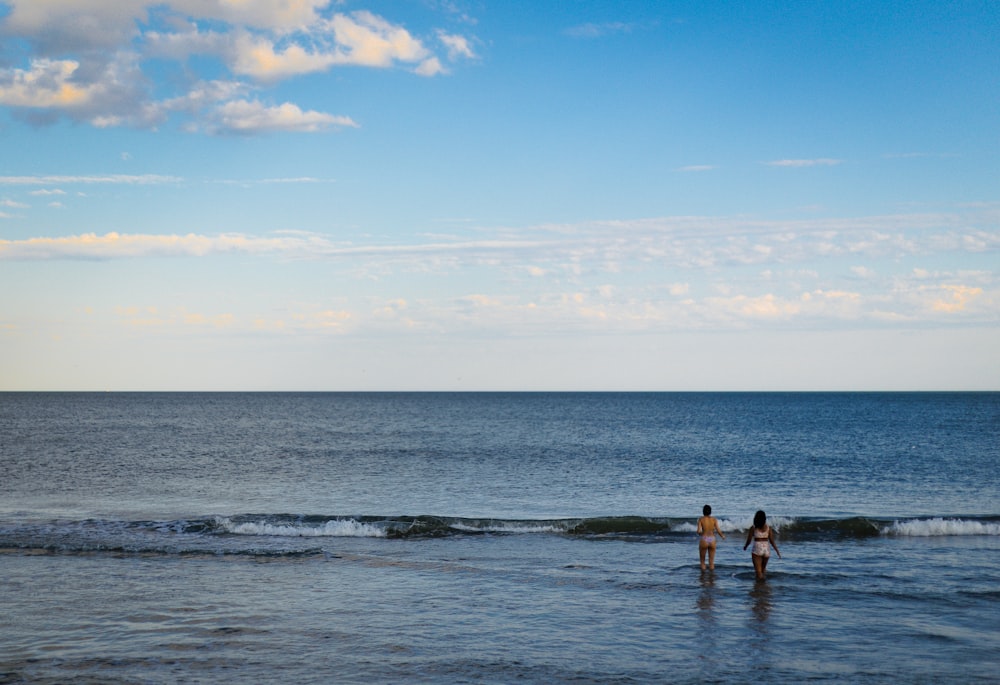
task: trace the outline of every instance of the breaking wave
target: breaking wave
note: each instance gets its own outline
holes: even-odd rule
[[[329,553],[318,547],[322,538],[432,539],[476,535],[555,535],[587,539],[623,538],[655,542],[689,541],[695,534],[697,520],[688,518],[625,516],[560,519],[523,519],[422,516],[315,516],[280,514],[243,514],[164,521],[97,520],[26,522],[0,521],[0,551],[26,551],[60,553],[167,554],[175,555],[206,554],[266,556],[291,556]],[[768,519],[783,540],[844,540],[880,537],[1000,536],[1000,517],[935,517],[898,519],[857,517],[835,519],[778,517]],[[723,531],[738,535],[749,528],[750,521],[720,519]]]

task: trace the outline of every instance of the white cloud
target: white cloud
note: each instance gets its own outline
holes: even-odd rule
[[[987,261],[1000,247],[1000,224],[971,212],[964,215],[919,215],[784,222],[766,222],[724,217],[669,217],[640,221],[527,227],[522,231],[502,230],[503,238],[461,239],[391,244],[340,244],[324,236],[298,232],[270,236],[173,234],[155,235],[110,233],[0,241],[0,260],[196,258],[218,255],[257,255],[327,262],[331,271],[351,278],[376,274],[381,284],[395,283],[413,273],[458,273],[467,268],[496,275],[497,291],[481,289],[462,306],[490,306],[535,325],[554,312],[569,325],[619,325],[630,330],[684,326],[803,325],[823,319],[857,322],[939,320],[985,321],[1000,314],[996,278]],[[433,318],[416,312],[422,297],[414,292],[409,309],[411,322]],[[15,181],[70,183],[74,177],[17,177]],[[974,245],[960,238],[965,226],[980,223]],[[964,271],[952,271],[943,265],[961,258]],[[109,182],[138,182],[139,177],[111,178]],[[309,182],[313,179],[271,179],[286,182]],[[95,181],[102,177],[75,177]]]
[[[165,4],[175,11],[199,19],[211,19],[278,32],[286,32],[305,29],[318,21],[321,11],[331,4],[331,0],[169,0]],[[155,4],[147,0],[146,4]]]
[[[422,63],[431,58],[430,52],[404,28],[392,24],[384,19],[366,11],[358,11],[349,15],[341,14],[335,15],[329,22],[330,29],[335,37],[337,45],[336,63],[340,64],[376,67],[388,67],[397,61],[407,63]]]
[[[437,75],[438,74],[446,73],[446,70],[437,57],[430,57],[422,62],[414,68],[414,73],[419,75],[428,77]]]
[[[175,19],[180,16],[198,20],[211,20],[283,33],[307,28],[319,20],[321,11],[331,4],[331,0],[32,0],[6,0],[12,10],[5,21],[5,33],[29,37],[50,49],[69,50],[85,47],[96,48],[120,45],[140,32],[139,22],[148,22],[151,12],[164,13]]]
[[[451,61],[455,61],[461,58],[474,59],[476,55],[472,49],[469,41],[466,37],[454,34],[449,34],[439,30],[438,35],[439,40],[445,45],[448,51],[448,56]]]
[[[17,115],[33,123],[50,123],[63,116],[101,128],[125,126],[154,129],[175,116],[185,131],[218,131],[220,118],[237,111],[231,129],[245,132],[283,130],[314,132],[355,124],[348,118],[311,111],[296,102],[254,115],[246,126],[249,93],[290,77],[325,72],[340,65],[379,68],[403,67],[422,77],[446,73],[442,58],[406,28],[368,11],[333,12],[340,3],[329,0],[88,0],[10,0],[10,14],[0,18],[0,38],[11,35],[30,48],[21,66],[10,55],[9,66],[0,70],[0,106],[12,107]],[[437,30],[435,46],[452,61],[475,58],[468,37]],[[156,83],[146,65],[149,59],[178,61],[190,78]],[[189,58],[198,54],[220,59],[229,72],[198,80],[200,64]],[[167,95],[153,97],[162,89]]]
[[[220,106],[214,114],[215,131],[242,133],[254,133],[276,131],[303,132],[313,132],[336,127],[358,127],[356,123],[348,117],[332,115],[314,111],[303,111],[297,106],[290,103],[269,107],[258,102],[242,101],[233,101]]]
[[[0,26],[3,34],[28,37],[35,43],[41,54],[48,55],[83,50],[107,49],[122,45],[139,32],[137,21],[146,20],[148,7],[153,4],[147,0],[5,0],[11,11]]]
[[[801,306],[800,302],[789,301],[770,293],[759,296],[751,296],[740,294],[731,297],[723,298],[714,297],[706,299],[707,305],[719,314],[728,317],[760,319],[786,319],[800,312]]]
[[[27,260],[46,259],[110,259],[173,256],[199,257],[220,253],[260,253],[307,249],[309,241],[297,239],[248,238],[244,236],[227,235],[210,237],[192,234],[182,235],[159,235],[121,234],[113,232],[104,235],[88,234],[73,236],[16,240],[0,240],[0,260],[9,259]]]
[[[858,320],[865,316],[865,302],[861,293],[841,290],[825,290],[819,289],[803,293],[800,297],[803,313],[809,316],[853,320]]]
[[[499,307],[503,305],[503,303],[500,299],[486,295],[478,294],[472,294],[460,298],[460,301],[468,304],[474,308],[488,308]]]
[[[233,313],[207,314],[192,312],[183,307],[176,307],[169,311],[161,311],[158,307],[152,306],[140,307],[132,305],[116,307],[114,313],[122,323],[134,328],[165,328],[194,330],[207,328],[220,329],[232,328],[236,322],[236,317]]]
[[[326,69],[337,61],[336,55],[311,52],[294,43],[286,46],[277,52],[273,41],[263,37],[243,33],[235,40],[233,71],[238,74],[245,75],[264,81],[281,79],[296,75],[322,71]]]
[[[965,285],[946,284],[941,286],[942,296],[934,301],[932,305],[933,309],[938,312],[955,313],[963,311],[974,300],[983,295],[983,289],[979,287],[972,287]]]
[[[194,55],[223,55],[232,50],[233,40],[231,35],[211,30],[202,31],[195,23],[186,23],[171,31],[161,31],[151,30],[145,33],[143,48],[145,56],[150,57],[183,61]]]
[[[142,77],[130,55],[121,53],[112,61],[99,65],[84,66],[81,62],[73,59],[56,60],[44,58],[32,60],[28,69],[15,68],[0,70],[0,105],[23,108],[29,111],[49,111],[62,113],[75,120],[88,122],[96,127],[129,125],[153,127],[164,119],[159,108],[147,101]]]
[[[111,175],[85,175],[79,176],[59,175],[37,176],[0,176],[0,185],[47,185],[70,184],[113,184],[142,185],[176,183],[183,181],[180,177],[157,175],[125,175],[113,174]],[[41,190],[33,192],[40,194],[66,194],[62,190]]]
[[[163,110],[188,112],[192,114],[196,114],[219,103],[242,98],[250,90],[246,85],[235,81],[214,80],[199,82],[193,85],[184,95],[163,101],[160,105]]]
[[[590,225],[525,228],[525,238],[506,228],[505,239],[457,240],[409,244],[343,245],[320,235],[292,231],[271,236],[107,233],[0,241],[0,260],[96,260],[268,256],[273,261],[301,260],[296,269],[322,268],[325,278],[351,283],[362,273],[378,273],[381,295],[291,307],[280,311],[240,312],[236,321],[221,313],[183,314],[141,309],[127,313],[130,327],[188,326],[193,330],[219,327],[278,334],[305,332],[340,334],[360,330],[461,330],[475,334],[529,335],[535,332],[557,333],[642,331],[651,333],[678,330],[821,329],[831,323],[863,328],[919,323],[926,326],[994,323],[1000,316],[1000,289],[991,268],[952,271],[943,266],[955,256],[921,252],[921,269],[895,259],[878,261],[876,270],[850,253],[819,258],[824,241],[842,241],[825,222],[801,223],[792,233],[784,222],[743,224],[732,218],[682,217],[617,224],[613,232]],[[750,253],[761,242],[796,247],[792,254],[766,256],[767,260],[792,262],[783,268],[698,268],[699,260],[718,264],[733,258],[731,241],[736,226],[754,239],[735,241]],[[457,274],[472,267],[483,277],[473,290],[426,290],[410,277],[415,273]],[[857,220],[862,232],[897,219],[870,217]],[[915,233],[913,244],[921,250],[930,242],[921,230]],[[609,251],[617,257],[616,270],[604,269],[603,260]],[[633,250],[623,250],[619,235],[626,234],[625,244],[646,243]],[[850,235],[849,219],[838,230]],[[468,283],[458,276],[449,282]]]
[[[72,60],[59,60],[42,59],[32,62],[30,70],[12,69],[0,73],[0,104],[24,107],[76,107],[91,99],[92,95],[89,90],[73,84],[70,79],[79,66],[79,62]]]
[[[345,331],[354,319],[354,314],[347,310],[326,309],[319,311],[312,311],[293,314],[291,318],[294,326],[299,329],[306,330]]]

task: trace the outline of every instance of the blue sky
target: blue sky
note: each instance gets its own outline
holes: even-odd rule
[[[389,2],[318,0],[0,0],[0,390],[873,390],[1000,389],[1000,4],[993,2],[652,2],[400,0]]]

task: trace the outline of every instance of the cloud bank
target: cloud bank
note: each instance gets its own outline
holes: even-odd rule
[[[990,268],[982,268],[1000,249],[1000,221],[991,209],[951,214],[917,214],[803,221],[758,221],[725,217],[667,217],[632,221],[536,226],[521,230],[508,229],[483,237],[388,244],[344,244],[321,235],[297,233],[270,236],[179,234],[87,234],[0,241],[0,261],[185,259],[254,257],[314,264],[330,277],[378,282],[411,296],[374,304],[346,303],[335,314],[273,322],[227,319],[225,324],[286,332],[307,327],[340,332],[358,326],[402,326],[408,329],[556,330],[625,331],[729,329],[759,326],[821,327],[832,322],[871,326],[962,324],[978,325],[995,321],[1000,311],[1000,289]],[[469,269],[495,276],[496,289],[473,292],[452,291],[421,295],[412,284],[412,274],[453,274]]]
[[[794,264],[824,258],[862,257],[899,259],[908,256],[932,256],[943,252],[990,253],[1000,250],[1000,218],[994,209],[961,213],[913,214],[807,220],[761,221],[743,218],[702,216],[668,217],[622,221],[543,225],[521,230],[506,229],[493,238],[384,245],[343,245],[317,234],[266,237],[231,234],[212,236],[189,234],[154,235],[110,233],[0,240],[0,260],[113,259],[171,255],[197,257],[221,253],[273,253],[288,257],[333,258],[373,255],[409,255],[416,259],[458,253],[509,257],[530,252],[533,257],[566,259],[613,271],[617,263],[656,264],[672,268],[693,269]],[[161,176],[51,176],[43,177],[0,177],[0,184],[47,184],[63,182],[162,183],[182,180]],[[279,179],[266,182],[311,182],[315,179]],[[861,279],[869,272],[862,266],[851,270]],[[7,200],[6,207],[21,206]]]
[[[66,118],[101,128],[126,126],[152,129],[178,118],[185,130],[213,133],[312,132],[359,126],[349,115],[312,110],[298,102],[267,102],[266,92],[281,81],[349,66],[378,69],[401,68],[426,78],[448,72],[447,65],[474,58],[471,38],[438,29],[421,38],[402,26],[368,11],[338,12],[335,0],[73,0],[0,0],[0,64],[11,65],[0,68],[0,105],[28,120],[42,125]],[[176,92],[154,92],[151,82],[167,68],[178,75],[169,80]]]

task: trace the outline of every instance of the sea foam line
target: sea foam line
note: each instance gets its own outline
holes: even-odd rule
[[[376,526],[354,520],[331,520],[317,526],[303,525],[281,525],[271,524],[264,521],[235,523],[228,519],[219,519],[218,524],[225,532],[237,535],[261,536],[298,537],[386,537],[386,531]]]
[[[451,523],[450,528],[461,532],[484,533],[518,533],[523,534],[546,533],[565,533],[568,525],[556,525],[549,523],[534,524],[527,522],[520,522],[509,521],[505,522],[496,522],[488,524],[471,524],[459,522]]]
[[[931,519],[920,519],[894,522],[885,532],[890,535],[925,537],[987,535],[992,536],[1000,535],[1000,523],[984,523],[979,521],[959,519],[933,518]]]

